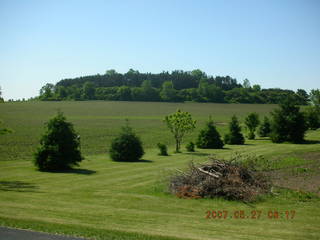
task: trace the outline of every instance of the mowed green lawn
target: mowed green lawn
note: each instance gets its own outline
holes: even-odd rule
[[[141,137],[146,148],[154,148],[159,141],[173,146],[174,140],[163,122],[164,116],[174,112],[179,108],[185,111],[189,111],[197,121],[197,130],[187,137],[186,141],[194,139],[198,132],[210,115],[217,122],[220,131],[225,131],[228,122],[234,113],[242,120],[248,112],[256,111],[260,114],[268,114],[276,105],[229,104],[186,103],[132,102],[114,102],[98,101],[76,102],[69,102],[40,102],[8,103],[0,105],[0,117],[8,127],[12,128],[15,132],[11,135],[1,136],[0,141],[0,159],[4,160],[11,159],[30,159],[35,148],[39,142],[40,136],[44,130],[44,124],[48,119],[52,117],[60,110],[65,113],[67,119],[73,123],[75,128],[81,136],[82,142],[82,149],[84,154],[105,154],[110,144],[111,139],[119,132],[121,126],[125,125],[125,118],[129,119],[131,125]]]
[[[180,199],[165,192],[167,177],[178,169],[184,169],[190,161],[199,162],[207,161],[209,154],[227,158],[235,152],[260,154],[269,159],[275,159],[280,162],[295,153],[300,154],[320,151],[320,131],[309,131],[306,139],[311,140],[309,144],[272,144],[268,139],[249,141],[243,146],[228,146],[222,150],[198,150],[193,154],[189,153],[173,154],[173,139],[162,121],[165,115],[173,112],[178,108],[190,112],[198,121],[198,128],[187,140],[195,137],[210,114],[217,123],[220,132],[224,132],[228,121],[232,114],[236,114],[242,120],[247,113],[255,111],[263,116],[276,107],[275,105],[242,105],[182,103],[89,102],[42,102],[38,103],[13,103],[0,105],[0,118],[16,132],[0,138],[0,225],[102,239],[320,239],[320,216],[319,199],[299,192],[276,188],[274,196],[267,196],[257,203],[251,204],[214,199]],[[54,115],[57,109],[62,110],[69,120],[73,122],[82,139],[82,148],[86,158],[76,170],[66,173],[48,173],[36,171],[32,163],[32,153],[37,145],[45,121]],[[112,162],[106,153],[111,140],[123,125],[125,117],[130,119],[131,124],[144,141],[146,153],[142,162],[124,163]],[[155,145],[160,141],[169,144],[170,157],[158,157]],[[206,219],[206,212],[210,210],[228,211],[227,219]],[[242,209],[249,218],[239,219],[231,218],[235,212]],[[260,219],[250,219],[253,210],[262,211]],[[268,211],[278,211],[280,218],[268,218]],[[285,211],[292,211],[296,212],[293,219],[286,219]],[[285,161],[285,165],[277,165],[283,167],[297,164]],[[300,159],[299,163],[303,164],[304,159]]]

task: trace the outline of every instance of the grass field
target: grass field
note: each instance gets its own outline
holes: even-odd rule
[[[232,114],[236,114],[242,119],[248,112],[257,111],[261,116],[267,114],[277,106],[269,105],[174,103],[97,102],[30,102],[0,104],[0,118],[16,132],[0,138],[0,225],[81,236],[99,239],[249,239],[320,239],[320,199],[313,194],[276,187],[273,195],[266,196],[257,203],[247,204],[219,199],[180,199],[165,192],[167,177],[178,169],[184,169],[190,161],[199,162],[207,161],[208,155],[213,154],[219,157],[228,158],[235,152],[263,155],[272,162],[272,168],[281,171],[281,179],[276,179],[279,186],[286,187],[286,183],[299,179],[292,187],[310,190],[319,194],[320,146],[320,130],[307,132],[308,144],[273,144],[267,139],[249,140],[245,146],[228,146],[222,150],[198,150],[194,153],[173,154],[173,141],[162,120],[165,115],[173,112],[178,108],[191,112],[198,122],[196,131],[186,139],[193,139],[210,114],[217,123],[219,131],[223,133]],[[54,173],[37,172],[32,164],[32,153],[37,146],[44,122],[54,115],[57,109],[62,110],[81,135],[83,151],[86,159],[82,162],[80,167],[70,172]],[[130,119],[131,124],[144,141],[146,153],[142,162],[126,163],[112,162],[106,153],[111,139],[117,133],[125,118]],[[169,144],[170,157],[158,157],[155,145],[160,141]],[[228,217],[224,219],[207,219],[205,213],[210,210],[221,210],[228,211]],[[241,219],[230,218],[235,212],[243,209],[249,218]],[[251,219],[251,213],[253,211],[263,211],[259,219]],[[279,211],[279,218],[268,218],[268,211]],[[295,217],[287,220],[285,211],[295,211]]]

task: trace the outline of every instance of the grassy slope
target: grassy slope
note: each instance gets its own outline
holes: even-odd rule
[[[1,107],[1,112],[8,125],[17,132],[1,140],[2,151],[9,147],[9,151],[0,153],[0,224],[24,228],[106,239],[169,239],[173,237],[184,239],[320,239],[320,217],[319,200],[313,199],[302,201],[298,193],[283,191],[273,198],[269,197],[258,203],[251,205],[217,199],[186,200],[177,198],[163,192],[165,179],[173,170],[184,168],[191,159],[197,162],[205,161],[208,153],[226,157],[235,151],[262,154],[270,158],[282,158],[293,152],[320,151],[319,144],[294,145],[290,144],[273,144],[266,140],[249,141],[246,146],[226,146],[230,149],[197,151],[194,155],[185,153],[161,158],[155,149],[149,148],[143,159],[150,161],[138,163],[117,163],[110,161],[107,155],[95,154],[87,155],[79,170],[71,173],[47,173],[35,171],[31,162],[18,158],[24,154],[30,160],[29,150],[33,149],[42,130],[41,125],[54,111],[59,106],[82,132],[83,140],[87,145],[85,151],[89,153],[98,153],[104,151],[98,137],[103,137],[102,129],[115,133],[123,121],[113,119],[130,115],[134,126],[149,146],[153,146],[160,138],[167,139],[161,125],[162,115],[172,112],[178,107],[191,112],[199,119],[206,119],[210,113],[220,122],[226,121],[235,110],[243,115],[254,110],[265,113],[274,106],[263,105],[165,104],[156,103],[157,107],[144,103],[144,111],[135,103],[113,103],[114,109],[107,102],[89,103],[27,103]],[[205,219],[206,210],[226,210],[231,214],[236,210],[245,210],[248,215],[253,209],[262,210],[264,214],[258,219]],[[281,212],[288,210],[296,210],[296,216],[293,220],[279,219],[269,219],[266,215],[268,210],[277,210]],[[313,140],[319,139],[320,131],[308,133],[308,139]],[[6,157],[21,149],[14,159]],[[31,114],[34,107],[38,108],[37,114]],[[111,134],[103,140],[107,142]],[[117,126],[110,130],[108,126]],[[105,111],[106,116],[102,112],[103,107]],[[16,147],[9,144],[16,143]],[[129,110],[123,114],[124,109]],[[91,144],[96,145],[90,149]],[[148,129],[144,129],[147,124]]]

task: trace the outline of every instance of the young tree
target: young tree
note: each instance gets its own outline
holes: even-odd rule
[[[168,81],[165,81],[162,85],[162,90],[160,92],[160,96],[162,100],[172,102],[178,102],[182,100],[178,95],[178,93],[176,89],[174,89],[172,82]]]
[[[286,99],[280,106],[280,108],[273,111],[272,114],[272,125],[271,140],[274,142],[279,143],[287,141],[295,143],[300,143],[304,141],[304,134],[307,129],[307,125],[304,116],[299,107],[295,106],[294,102],[290,99]]]
[[[263,121],[258,131],[259,131],[259,136],[262,137],[268,137],[270,135],[271,131],[271,124],[269,118],[265,116]]]
[[[245,139],[244,138],[241,132],[241,128],[238,121],[237,117],[235,116],[236,115],[232,116],[231,122],[229,124],[229,133],[225,135],[225,136],[224,140],[226,144],[230,144],[234,145],[236,144],[240,145],[244,144]]]
[[[312,130],[316,130],[316,129],[320,128],[320,112],[318,111],[317,110],[315,106],[308,106],[308,107],[304,113],[308,128]]]
[[[318,89],[313,89],[312,91],[311,89],[310,96],[311,104],[318,110],[316,111],[320,111],[320,90]]]
[[[80,137],[76,133],[73,127],[72,123],[66,121],[66,119],[62,112],[57,112],[59,113],[46,124],[47,130],[43,135],[40,141],[40,147],[36,150],[34,162],[37,168],[42,171],[53,171],[69,169],[83,160],[80,150]]]
[[[85,82],[83,86],[83,98],[86,100],[90,100],[95,99],[95,87],[93,83],[91,82]]]
[[[141,158],[144,154],[142,143],[139,137],[134,133],[133,129],[129,126],[128,121],[127,121],[125,126],[123,127],[122,128],[120,134],[116,138],[112,140],[110,151],[110,156],[113,161],[137,161],[141,159]]]
[[[177,112],[170,115],[166,116],[164,120],[172,133],[175,139],[176,147],[176,152],[180,152],[180,148],[182,141],[183,138],[185,134],[192,131],[195,127],[196,121],[192,119],[191,114],[187,112],[184,112],[179,109],[178,108]]]
[[[219,149],[223,148],[224,143],[223,142],[221,139],[221,137],[214,124],[214,123],[210,117],[209,120],[206,124],[205,128],[201,130],[199,134],[197,139],[196,144],[198,148],[209,149]]]
[[[260,122],[259,119],[259,115],[256,113],[251,113],[245,118],[245,122],[246,128],[247,128],[249,132],[248,133],[248,139],[254,139],[255,137],[255,133],[256,129],[258,126]]]
[[[249,80],[248,79],[244,79],[243,82],[243,87],[248,89],[251,88],[251,85]]]

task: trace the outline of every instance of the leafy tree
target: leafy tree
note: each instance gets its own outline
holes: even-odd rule
[[[257,92],[261,91],[261,86],[257,84],[256,84],[252,86],[252,90]]]
[[[164,120],[174,137],[175,138],[176,152],[180,152],[180,148],[183,138],[184,137],[186,133],[193,131],[195,127],[196,121],[192,119],[191,114],[187,112],[184,112],[179,109],[178,108],[177,112],[170,115],[166,116]]]
[[[120,88],[119,86],[117,93],[119,100],[124,101],[130,101],[131,99],[131,91],[130,87],[126,86],[121,86]]]
[[[253,97],[251,94],[250,89],[244,88],[234,88],[230,90],[225,92],[225,100],[230,103],[252,103],[253,101]]]
[[[224,102],[224,94],[221,88],[220,88],[213,84],[209,84],[207,80],[203,79],[200,82],[198,90],[199,91],[199,95],[206,101],[211,102],[218,102],[216,103]]]
[[[251,88],[251,85],[249,80],[248,79],[244,79],[243,83],[243,87],[248,89]]]
[[[73,127],[73,123],[67,122],[65,117],[62,112],[58,112],[57,116],[51,119],[46,125],[47,130],[46,131],[41,138],[40,143],[40,147],[36,150],[34,162],[37,168],[42,171],[53,171],[69,169],[83,160],[80,150],[80,137],[76,133]]]
[[[140,75],[139,71],[131,69],[129,69],[129,71],[123,76],[125,77],[128,84],[128,86],[138,86],[142,83],[141,82],[139,78],[139,74]]]
[[[310,96],[311,104],[318,110],[316,111],[320,111],[320,90],[318,89],[313,89],[312,91],[311,89]]]
[[[82,100],[82,95],[83,89],[81,88],[73,87],[71,88],[75,91],[71,94],[73,95],[73,99],[78,100]]]
[[[91,100],[95,99],[95,87],[93,83],[91,82],[86,82],[83,87],[83,98],[87,100]]]
[[[318,111],[317,110],[315,106],[310,106],[306,109],[305,113],[305,117],[307,124],[308,128],[312,130],[316,130],[316,129],[320,128],[320,112]]]
[[[304,141],[304,134],[307,129],[307,125],[304,116],[299,107],[297,107],[292,99],[289,98],[281,104],[279,109],[274,110],[272,113],[272,125],[271,140],[276,143],[279,143],[287,141],[295,143],[300,143]]]
[[[296,93],[297,100],[297,104],[300,105],[307,105],[309,101],[309,96],[306,91],[302,89],[298,89]]]
[[[172,102],[176,102],[181,101],[177,93],[178,93],[177,90],[174,89],[173,86],[172,82],[167,81],[165,82],[164,82],[162,86],[162,90],[160,91],[160,95],[162,100]]]
[[[63,86],[57,86],[55,89],[56,94],[56,98],[62,100],[66,99],[68,95],[67,88]]]
[[[132,128],[128,125],[128,121],[127,121],[125,126],[123,127],[122,128],[120,133],[116,138],[112,140],[111,145],[110,152],[110,156],[113,161],[139,161],[144,154],[144,150],[140,139],[134,132]]]
[[[244,138],[241,132],[241,128],[239,124],[239,122],[236,116],[232,116],[231,122],[229,124],[229,133],[226,134],[224,140],[225,143],[234,145],[236,144],[240,145],[244,144]]]
[[[258,131],[259,131],[259,136],[264,137],[268,137],[270,135],[271,131],[271,124],[269,118],[265,116],[263,121]]]
[[[256,129],[258,126],[260,122],[259,119],[259,115],[256,113],[251,113],[245,118],[245,122],[246,128],[247,128],[249,132],[248,135],[248,139],[254,139],[255,137],[255,133]]]
[[[140,87],[135,87],[131,88],[131,99],[134,101],[145,101],[145,95],[143,89]]]
[[[208,122],[206,124],[205,128],[201,130],[199,134],[197,139],[196,144],[198,148],[211,149],[219,149],[223,148],[224,143],[223,142],[221,139],[221,137],[214,124],[214,123],[211,118],[210,118]]]
[[[55,86],[52,84],[48,83],[40,89],[40,99],[43,100],[53,100],[54,96],[54,92]]]
[[[208,77],[206,75],[206,73],[199,69],[195,69],[191,71],[191,75],[196,78],[196,79],[199,83],[200,79]]]
[[[144,101],[159,101],[160,99],[159,93],[156,89],[152,87],[151,82],[150,80],[145,80],[144,82],[143,80],[141,87],[143,98]]]
[[[111,76],[115,76],[113,75],[119,74],[115,71],[117,70],[111,69],[106,71],[106,75]],[[129,69],[129,71],[130,71],[130,70]]]

